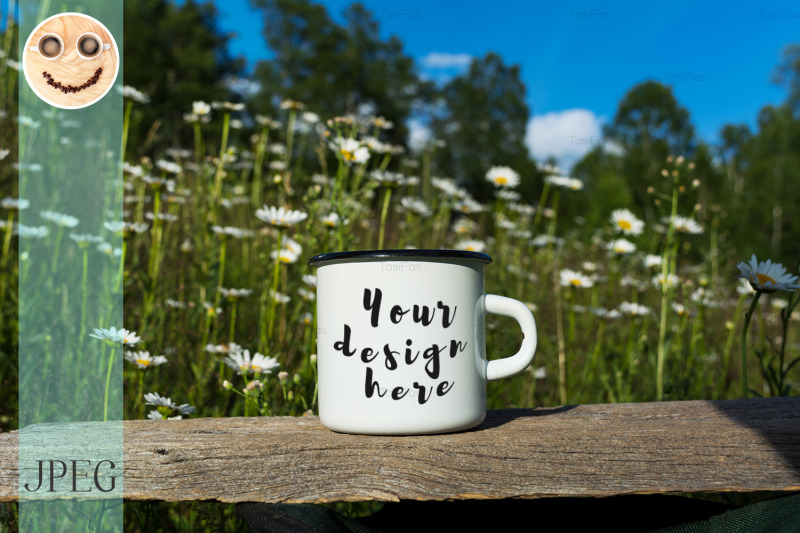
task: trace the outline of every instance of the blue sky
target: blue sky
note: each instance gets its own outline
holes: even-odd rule
[[[779,104],[785,97],[784,89],[770,83],[770,75],[780,60],[783,46],[800,40],[800,5],[785,2],[757,4],[750,2],[693,2],[682,0],[592,1],[545,2],[534,0],[507,1],[451,0],[363,0],[380,22],[382,36],[398,35],[404,43],[406,53],[417,60],[421,73],[439,81],[462,72],[471,59],[492,51],[501,55],[506,63],[520,65],[531,115],[527,141],[537,159],[553,154],[567,166],[597,142],[601,142],[600,125],[612,119],[620,99],[634,84],[650,79],[671,85],[680,104],[687,108],[701,138],[713,143],[721,126],[728,123],[746,123],[753,127],[759,110],[768,103]],[[249,9],[247,0],[215,0],[222,14],[220,27],[237,35],[232,44],[232,54],[246,56],[250,65],[270,56],[261,34],[262,20],[258,12]],[[350,2],[346,0],[321,1],[335,20],[342,20],[340,13]]]

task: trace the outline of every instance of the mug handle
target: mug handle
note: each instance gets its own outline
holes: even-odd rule
[[[484,307],[487,313],[495,314],[516,319],[520,326],[524,337],[519,351],[513,356],[487,362],[486,375],[487,380],[495,380],[510,377],[522,372],[528,367],[533,360],[538,340],[535,319],[528,307],[520,301],[498,295],[486,294],[484,298]]]

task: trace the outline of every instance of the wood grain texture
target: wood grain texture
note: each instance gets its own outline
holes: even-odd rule
[[[716,491],[800,491],[800,398],[570,406],[490,411],[485,422],[476,430],[447,435],[390,437],[337,434],[321,426],[317,417],[229,418],[170,421],[137,420],[124,422],[124,496],[132,500],[200,500],[281,502],[382,501],[523,498]],[[16,432],[0,435],[0,500],[16,500]]]
[[[118,60],[118,52],[109,33],[102,25],[95,23],[93,19],[83,16],[70,14],[60,16],[46,22],[31,35],[23,52],[23,67],[32,89],[48,103],[70,108],[83,106],[99,98],[110,88],[117,68]],[[86,32],[92,32],[99,36],[103,42],[112,44],[111,49],[101,51],[98,56],[92,59],[86,59],[80,56],[77,51],[78,38]],[[63,51],[60,57],[48,59],[30,48],[36,46],[42,36],[53,33],[59,35],[63,43]],[[57,81],[64,85],[80,86],[89,80],[98,68],[102,68],[102,72],[96,84],[75,93],[65,93],[47,84],[47,80],[42,73],[46,71]]]

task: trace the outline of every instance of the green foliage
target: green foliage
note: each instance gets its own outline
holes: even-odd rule
[[[151,102],[133,122],[131,137],[138,155],[145,155],[154,143],[166,147],[181,145],[187,138],[180,127],[182,116],[195,100],[227,100],[230,93],[225,84],[226,77],[241,73],[242,61],[231,58],[226,48],[231,35],[223,34],[216,25],[217,9],[212,2],[197,3],[193,0],[187,0],[180,6],[166,0],[139,0],[124,3],[124,83],[146,93]]]
[[[537,171],[524,142],[529,113],[525,100],[525,87],[519,76],[520,66],[506,66],[496,53],[489,53],[482,58],[474,59],[466,73],[453,79],[442,88],[438,97],[438,105],[443,111],[435,114],[431,122],[431,129],[435,138],[445,141],[445,149],[437,152],[434,162],[436,170],[439,174],[456,178],[478,199],[486,200],[490,197],[493,186],[485,180],[486,171],[494,165],[510,166],[523,177],[519,190],[524,198],[532,199],[535,190],[541,187],[541,174]]]
[[[306,0],[252,0],[252,4],[262,10],[265,22],[264,35],[275,56],[273,60],[260,62],[256,69],[256,78],[261,86],[261,92],[250,101],[250,107],[259,113],[274,114],[282,99],[292,99],[303,103],[324,117],[352,114],[379,114],[395,123],[396,127],[386,139],[394,144],[404,144],[408,131],[405,124],[416,102],[430,93],[431,85],[418,79],[413,59],[406,55],[401,41],[395,36],[383,41],[379,34],[379,25],[371,13],[360,3],[351,4],[344,12],[345,23],[340,25],[333,21],[323,6]]]

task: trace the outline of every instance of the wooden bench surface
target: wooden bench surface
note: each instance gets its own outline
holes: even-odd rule
[[[484,423],[473,431],[446,435],[390,437],[338,434],[324,428],[317,417],[206,418],[177,421],[130,420],[124,422],[124,498],[132,500],[218,500],[228,502],[301,502],[487,499],[568,496],[600,497],[625,494],[711,492],[800,491],[800,397],[742,400],[582,405],[532,409],[507,409],[490,411]],[[0,435],[0,501],[17,500],[17,431]]]

